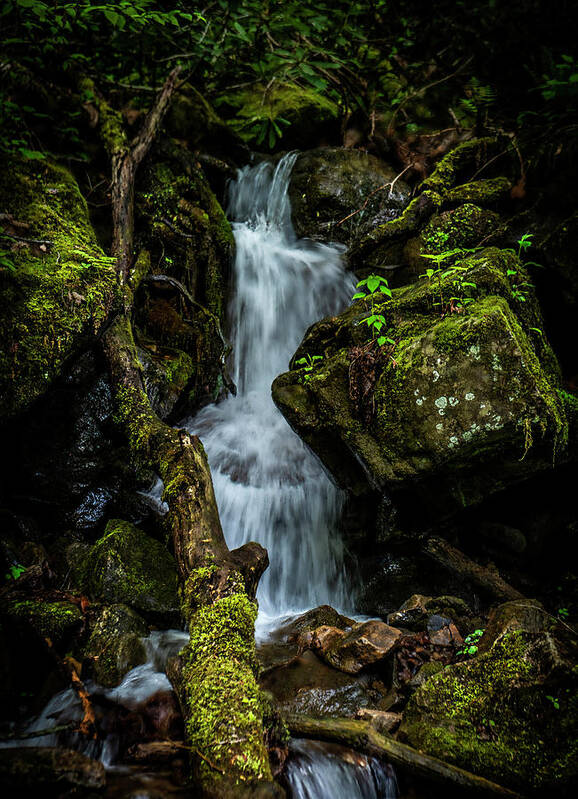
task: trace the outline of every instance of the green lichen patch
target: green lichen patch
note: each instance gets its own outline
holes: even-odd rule
[[[428,680],[411,699],[405,712],[401,735],[416,748],[496,781],[522,789],[543,787],[550,783],[562,784],[576,777],[576,762],[571,760],[576,751],[577,722],[572,710],[576,703],[576,680],[567,669],[561,679],[551,672],[551,657],[557,646],[548,633],[535,634],[515,632],[500,637],[489,652],[470,661],[448,667]],[[548,698],[551,694],[563,698],[558,711]]]
[[[51,382],[61,371],[66,360],[81,350],[100,330],[118,296],[116,271],[112,259],[108,259],[98,245],[89,220],[87,206],[71,173],[64,167],[48,161],[23,163],[10,158],[0,177],[0,196],[3,211],[18,225],[16,235],[48,244],[29,244],[14,240],[9,246],[14,269],[0,271],[3,299],[0,315],[0,335],[4,343],[0,357],[0,392],[3,398],[0,415],[11,415],[24,409],[47,389]],[[11,230],[11,223],[4,223],[6,229]]]
[[[122,520],[111,520],[107,525],[104,536],[95,543],[83,563],[78,576],[78,582],[86,593],[93,598],[111,604],[121,603],[133,608],[154,619],[175,619],[178,615],[177,575],[174,560],[163,544],[147,535],[130,523]]]

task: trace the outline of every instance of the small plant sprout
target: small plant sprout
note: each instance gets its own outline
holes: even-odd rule
[[[301,379],[301,383],[307,383],[310,381],[315,364],[319,361],[323,360],[323,356],[315,355],[310,355],[308,352],[305,356],[297,360],[295,364],[303,369],[304,373]]]
[[[477,629],[464,638],[464,645],[457,652],[457,656],[474,656],[478,651],[478,644],[484,632],[484,629]]]
[[[16,580],[26,571],[26,567],[20,564],[14,564],[10,566],[9,571],[5,575],[5,580]]]
[[[546,699],[550,701],[555,709],[558,710],[560,709],[560,703],[558,698],[551,695],[546,695]]]
[[[560,618],[566,620],[569,616],[569,612],[568,608],[562,607],[557,609],[557,613]]]
[[[380,333],[386,324],[386,318],[381,314],[376,314],[374,308],[374,300],[382,294],[389,298],[392,298],[392,292],[388,285],[387,279],[380,276],[372,274],[367,278],[358,282],[355,288],[362,289],[353,296],[353,300],[370,297],[371,301],[371,314],[364,320],[372,332],[372,340],[377,341],[378,346],[382,347],[386,344],[395,344],[394,340]]]
[[[432,261],[436,265],[427,269],[420,277],[426,277],[431,281],[437,281],[437,289],[439,296],[439,301],[434,301],[432,305],[441,307],[444,314],[463,311],[467,305],[473,302],[474,298],[467,295],[469,289],[477,289],[477,284],[465,279],[469,267],[455,263],[446,265],[445,262],[455,257],[460,257],[466,254],[475,252],[477,248],[472,249],[457,248],[437,254],[421,254],[422,258]],[[451,293],[451,296],[445,300],[442,279],[447,279]]]

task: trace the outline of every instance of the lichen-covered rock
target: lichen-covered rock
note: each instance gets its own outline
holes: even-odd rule
[[[458,262],[458,268],[394,291],[392,300],[374,303],[373,311],[386,319],[381,334],[395,342],[374,361],[370,373],[354,372],[355,362],[366,351],[372,336],[365,321],[372,312],[372,299],[360,300],[340,315],[320,321],[308,331],[295,357],[300,358],[305,352],[323,357],[305,384],[298,369],[281,375],[273,384],[273,398],[292,426],[320,457],[341,485],[358,494],[374,489],[396,492],[424,489],[429,503],[428,512],[444,514],[475,503],[488,494],[540,469],[551,468],[552,460],[565,457],[568,438],[568,420],[558,391],[559,368],[543,333],[541,317],[531,289],[526,286],[525,302],[520,302],[510,273],[518,283],[529,283],[524,269],[512,253],[489,247]],[[463,307],[448,313],[451,297],[466,299]]]
[[[390,184],[396,179],[396,171],[378,158],[358,150],[339,148],[320,148],[299,154],[293,169],[289,187],[293,222],[297,236],[348,243],[355,237],[362,235],[375,227],[399,216],[409,200],[410,189],[400,178],[391,189]]]
[[[371,620],[354,626],[350,631],[344,632],[332,627],[322,627],[314,633],[313,644],[318,653],[327,663],[340,670],[350,674],[357,674],[365,668],[376,665],[387,658],[393,651],[398,640],[402,636],[400,631],[378,620]]]
[[[317,146],[324,140],[335,141],[339,136],[339,108],[334,102],[318,92],[290,83],[273,82],[269,85],[255,84],[219,96],[219,110],[245,142],[254,149],[288,149],[295,148],[304,149]],[[273,123],[279,127],[277,132]]]
[[[0,334],[3,343],[0,356],[0,416],[10,416],[25,409],[42,394],[61,372],[66,361],[80,351],[100,330],[116,300],[117,280],[113,259],[107,258],[97,242],[89,217],[87,205],[71,172],[65,167],[47,160],[22,162],[10,157],[0,173],[0,196],[3,214],[2,227],[10,235],[37,242],[28,243],[17,238],[7,245],[6,259],[11,265],[0,268],[0,281],[3,299],[0,314]]]
[[[500,635],[487,652],[469,661],[449,666],[429,678],[409,701],[399,733],[401,738],[420,750],[502,784],[523,790],[541,790],[543,796],[555,791],[557,795],[570,795],[578,780],[578,684],[575,667],[576,642],[559,631],[554,635],[550,632],[531,633],[520,630]]]
[[[107,688],[118,685],[126,673],[136,666],[146,662],[146,652],[142,639],[149,631],[148,625],[137,613],[127,606],[119,604],[103,607],[91,628],[91,634],[82,654],[90,663],[96,681]]]
[[[177,591],[177,574],[174,560],[163,544],[147,535],[129,522],[117,519],[109,521],[103,537],[96,542],[84,560],[79,570],[78,581],[82,588],[91,598],[110,604],[125,604],[152,619],[177,620],[179,613],[179,601]]]

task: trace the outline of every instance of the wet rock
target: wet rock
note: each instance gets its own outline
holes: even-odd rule
[[[442,671],[444,667],[440,661],[431,660],[423,664],[412,678],[405,684],[405,688],[410,690],[415,690],[425,683],[424,682],[436,674]]]
[[[338,628],[327,626],[321,626],[313,631],[311,634],[311,648],[321,652],[325,652],[332,647],[336,645],[342,640],[345,635],[344,631],[338,629]]]
[[[12,748],[0,749],[0,781],[3,787],[12,791],[18,791],[18,796],[22,796],[25,792],[33,789],[41,793],[57,791],[59,795],[68,790],[102,790],[106,783],[105,769],[102,763],[73,750],[49,747],[43,748],[29,747],[31,748]]]
[[[400,631],[380,621],[369,621],[354,626],[349,632],[341,633],[333,628],[322,628],[314,633],[314,643],[319,642],[318,653],[328,663],[338,669],[350,674],[355,674],[386,659],[393,651],[398,640],[402,636]]]
[[[463,643],[463,638],[456,626],[450,619],[437,615],[432,615],[427,622],[427,630],[431,644],[435,646],[447,646],[460,647]]]
[[[450,515],[523,478],[551,468],[551,453],[556,446],[560,459],[572,457],[568,450],[568,418],[557,390],[559,372],[553,353],[543,336],[536,337],[531,328],[542,329],[538,306],[530,292],[523,304],[514,298],[508,270],[523,274],[523,268],[513,254],[490,247],[461,261],[462,274],[474,285],[472,301],[463,312],[449,313],[441,320],[433,305],[441,287],[424,279],[408,287],[394,290],[392,299],[378,304],[374,313],[386,314],[387,335],[397,342],[382,354],[381,369],[352,376],[353,356],[369,344],[366,320],[371,311],[370,301],[359,300],[339,316],[322,320],[308,330],[296,355],[325,353],[306,385],[300,382],[297,369],[279,376],[273,384],[273,399],[294,429],[310,445],[341,485],[358,494],[386,491],[398,505],[403,523],[430,524],[432,517]],[[453,296],[452,275],[444,275],[440,284],[445,297]],[[370,399],[362,405],[362,393]]]
[[[417,631],[428,629],[428,621],[434,614],[449,617],[447,622],[456,618],[469,617],[471,612],[466,602],[458,597],[451,596],[431,597],[418,594],[414,594],[395,612],[388,615],[388,624]]]
[[[261,678],[261,686],[275,696],[275,702],[280,711],[286,713],[304,713],[316,716],[330,714],[341,716],[352,717],[361,706],[376,706],[383,696],[373,686],[365,675],[359,677],[339,671],[323,662],[312,651],[306,651],[283,666],[269,671]]]
[[[501,633],[487,650],[468,661],[448,666],[428,679],[409,701],[399,733],[400,738],[428,754],[462,767],[487,778],[522,791],[536,790],[543,795],[571,795],[578,779],[576,744],[578,729],[578,680],[575,671],[575,659],[578,643],[573,634],[560,625],[549,631],[546,626],[539,632],[530,632],[520,629]]]
[[[116,519],[108,523],[104,535],[91,549],[80,567],[77,579],[83,590],[93,599],[112,604],[125,604],[153,620],[175,621],[179,616],[179,602],[177,592],[177,577],[174,559],[163,545],[128,522]]]
[[[389,186],[382,188],[396,178],[396,171],[377,158],[357,150],[338,148],[321,148],[300,154],[293,169],[289,190],[292,207],[292,217],[297,236],[346,243],[384,222],[396,218],[407,204],[410,192],[409,187],[400,178],[390,193]],[[343,222],[351,214],[351,218]]]
[[[1,607],[7,617],[20,624],[28,624],[40,638],[48,638],[57,646],[70,639],[80,628],[82,621],[82,612],[78,606],[68,601],[46,601],[31,599],[22,599],[12,598]]]
[[[555,622],[545,610],[539,601],[532,599],[524,599],[504,603],[492,609],[483,635],[478,644],[478,654],[489,651],[496,641],[504,635],[512,632],[521,631],[533,634],[550,629]]]
[[[369,721],[376,730],[383,734],[390,734],[394,733],[401,723],[402,718],[402,714],[367,708],[362,708],[355,714],[355,718]]]
[[[146,662],[146,653],[142,638],[149,633],[148,624],[134,611],[125,605],[117,604],[102,609],[91,629],[90,637],[83,651],[84,658],[88,660],[95,678],[98,683],[106,687],[112,687],[118,685],[126,673],[136,666]]]

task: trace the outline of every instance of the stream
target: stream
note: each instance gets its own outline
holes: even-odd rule
[[[268,548],[270,564],[258,588],[259,613],[256,629],[257,641],[264,641],[288,619],[324,603],[351,615],[354,611],[354,587],[345,570],[345,549],[338,529],[344,498],[314,455],[288,425],[271,400],[271,382],[285,369],[310,324],[345,307],[353,294],[354,280],[343,268],[340,248],[295,237],[287,188],[297,153],[288,153],[274,166],[268,162],[242,169],[230,186],[228,211],[236,241],[233,296],[230,307],[230,336],[233,347],[232,373],[238,393],[203,409],[184,425],[201,438],[208,456],[221,520],[228,546],[232,549],[252,540]],[[292,742],[285,780],[294,799],[393,799],[399,794],[392,767],[339,746],[299,740]],[[146,642],[148,661],[129,672],[118,687],[109,690],[87,682],[89,693],[107,705],[116,704],[128,712],[158,692],[171,690],[164,671],[168,657],[176,654],[188,638],[181,630],[153,632]],[[111,732],[103,743],[82,741],[78,735],[67,733],[23,740],[25,746],[69,745],[101,760],[123,780],[127,770],[117,768],[118,738]],[[75,693],[70,688],[55,695],[28,728],[28,732],[44,731],[52,726],[79,722],[82,714]],[[161,501],[162,484],[158,480],[150,493],[159,513],[166,510]],[[107,796],[118,795],[113,785]]]

